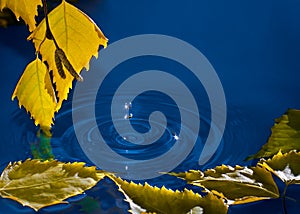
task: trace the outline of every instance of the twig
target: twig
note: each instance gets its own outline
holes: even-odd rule
[[[59,47],[51,31],[48,17],[48,12],[47,1],[45,0],[43,0],[43,4],[44,14],[46,22],[46,38],[50,40],[53,40],[54,44],[55,44],[56,48],[60,48]]]

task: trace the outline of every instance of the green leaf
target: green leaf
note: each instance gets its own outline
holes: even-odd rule
[[[37,134],[36,135],[36,140],[30,144],[31,150],[32,155],[34,159],[46,160],[50,160],[54,159],[54,156],[52,152],[51,141],[51,135],[48,135],[43,132],[44,131],[38,130]]]
[[[0,196],[4,198],[9,198],[19,202],[23,205],[31,207],[36,211],[44,207],[55,204],[64,203],[68,203],[63,201],[68,198],[82,193],[86,190],[91,188],[100,180],[105,176],[105,172],[97,172],[96,167],[85,167],[85,164],[80,162],[70,163],[63,163],[56,161],[47,161],[43,162],[36,160],[27,160],[23,162],[16,162],[7,166],[2,173],[0,177]]]
[[[183,173],[170,173],[170,174],[183,179],[189,183],[198,186],[203,187],[207,191],[211,191],[216,194],[227,199],[229,204],[233,203],[237,204],[244,203],[266,199],[273,198],[278,198],[280,195],[277,186],[272,177],[272,174],[265,168],[261,166],[249,167],[236,166],[234,167],[222,165],[217,167],[213,169],[209,169],[203,172],[199,171],[193,170]]]
[[[98,210],[100,210],[100,205],[97,199],[92,198],[94,197],[87,196],[86,197],[77,203],[77,205],[78,203],[81,207],[80,211],[84,213],[85,214],[95,213]]]
[[[289,109],[286,114],[275,120],[275,124],[272,128],[272,133],[268,141],[261,149],[258,153],[247,158],[249,160],[254,158],[271,157],[281,151],[284,153],[294,150],[300,151],[300,110],[293,109]]]
[[[259,164],[265,167],[273,173],[278,177],[284,182],[287,184],[300,184],[300,152],[297,153],[296,151],[291,151],[291,152],[283,154],[280,152],[272,158],[266,161],[262,160]]]
[[[221,213],[219,214],[227,213],[227,207],[221,199],[209,192],[204,198],[190,190],[184,189],[184,191],[175,191],[167,189],[164,187],[160,188],[156,187],[153,187],[146,183],[144,185],[131,182],[130,183],[122,179],[110,176],[111,179],[119,186],[119,190],[123,193],[130,205],[132,213],[153,212],[163,214],[170,214],[168,213],[177,214],[187,213],[195,207],[201,207],[205,213]]]

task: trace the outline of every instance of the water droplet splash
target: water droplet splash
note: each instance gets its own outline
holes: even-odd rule
[[[132,108],[132,103],[131,102],[127,103],[127,101],[124,105],[124,107],[127,111],[128,110],[131,108]]]
[[[172,133],[175,140],[178,141],[179,140],[179,136],[175,133]]]
[[[127,114],[125,114],[124,119],[126,119],[127,120],[132,118],[133,116],[133,114],[131,113]]]

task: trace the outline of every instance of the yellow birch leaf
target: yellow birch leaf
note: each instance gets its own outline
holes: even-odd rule
[[[19,81],[12,96],[12,100],[16,97],[18,98],[20,107],[23,106],[30,113],[32,117],[35,121],[35,125],[40,125],[43,130],[47,131],[52,126],[56,106],[56,102],[54,102],[53,97],[48,93],[46,84],[44,80],[50,78],[49,73],[45,64],[38,58],[33,61],[27,65],[24,72]]]
[[[0,196],[4,198],[9,198],[32,208],[36,211],[44,207],[61,203],[68,203],[63,200],[82,193],[86,190],[91,188],[98,183],[97,182],[105,177],[106,173],[101,171],[97,171],[95,167],[86,167],[84,163],[79,162],[71,163],[62,163],[54,160],[52,161],[46,161],[42,162],[38,160],[29,160],[29,159],[23,162],[16,162],[7,166],[2,173],[0,177]]]
[[[266,168],[259,165],[257,166],[248,168],[248,167],[237,166],[233,167],[224,165],[218,166],[213,169],[209,169],[203,172],[195,170],[191,170],[187,172],[177,173],[168,173],[171,175],[181,178],[185,180],[189,183],[196,186],[202,187],[206,190],[210,191],[222,198],[225,198],[229,200],[229,204],[233,203],[238,204],[246,203],[272,198],[276,198],[280,197],[278,188],[270,172]]]
[[[40,0],[0,0],[0,10],[1,10],[6,7],[10,9],[15,15],[18,20],[21,17],[29,27],[29,31],[31,32],[35,29],[36,25],[35,16],[39,15],[38,14],[37,9],[38,6],[42,6],[42,1]]]
[[[266,168],[271,172],[281,179],[281,180],[287,184],[300,184],[300,152],[292,151],[288,153],[282,154],[281,151],[271,158],[267,160],[262,159],[258,164]]]
[[[260,151],[254,155],[249,156],[246,160],[257,158],[266,158],[271,157],[275,155],[280,151],[284,153],[294,150],[300,151],[300,110],[293,109],[289,109],[286,113],[279,118],[275,120],[276,122],[272,128],[272,133],[268,140],[268,142],[264,145],[262,147]]]
[[[105,48],[107,44],[107,39],[95,23],[85,14],[77,8],[63,0],[61,4],[51,11],[48,15],[49,23],[52,34],[59,47],[65,54],[67,58],[77,73],[79,74],[84,67],[88,69],[89,62],[92,56],[97,57],[100,44]],[[65,78],[62,78],[59,73],[55,61],[55,54],[56,48],[53,40],[45,39],[46,29],[46,22],[44,18],[41,22],[28,38],[28,40],[33,40],[36,49],[42,56],[43,61],[48,61],[49,69],[53,71],[53,78],[56,85],[58,99],[57,111],[59,110],[62,104],[63,100],[66,100],[70,89],[72,88],[72,84],[74,77],[69,73],[65,67],[64,68]]]
[[[130,212],[134,214],[141,213],[146,213],[169,214],[167,213],[178,214],[187,213],[194,208],[198,207],[202,209],[204,213],[208,213],[223,214],[227,213],[227,207],[224,203],[222,199],[220,199],[216,196],[210,193],[203,197],[199,194],[195,193],[191,190],[184,189],[183,191],[175,191],[168,189],[163,186],[162,188],[154,187],[146,183],[143,185],[132,182],[128,182],[117,177],[110,175],[109,176],[119,187],[119,191],[123,193],[127,201],[130,205]]]

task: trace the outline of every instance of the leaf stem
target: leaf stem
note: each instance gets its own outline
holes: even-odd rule
[[[55,44],[56,48],[60,48],[59,47],[51,31],[48,17],[48,13],[47,0],[43,0],[42,2],[43,4],[44,14],[46,22],[46,38],[50,40],[53,40],[54,44]]]
[[[291,182],[287,182],[283,191],[282,198],[282,202],[283,206],[284,214],[288,214],[286,204],[286,200],[287,196],[286,198],[286,192],[288,187]]]
[[[286,199],[294,202],[300,204],[300,201],[295,199],[295,198],[290,197],[286,196],[285,197]]]
[[[56,48],[55,56],[57,61],[56,60],[56,65],[59,73],[62,78],[65,79],[66,77],[63,73],[62,67],[62,63],[71,75],[79,81],[83,81],[83,79],[80,74],[77,73],[72,65],[68,59],[65,53],[58,45],[51,31],[49,22],[48,15],[47,1],[45,0],[43,0],[44,16],[45,16],[46,24],[46,35],[44,39],[41,43],[40,46],[44,42],[46,38],[53,41]]]

